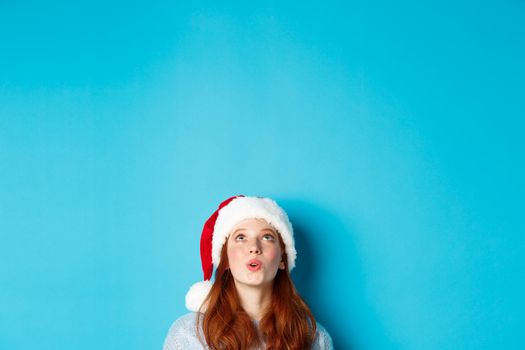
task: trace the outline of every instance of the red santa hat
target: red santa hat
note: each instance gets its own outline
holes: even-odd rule
[[[288,268],[290,272],[295,266],[296,253],[293,235],[293,229],[290,221],[285,211],[273,200],[269,198],[238,195],[227,199],[220,204],[218,208],[205,223],[202,232],[200,244],[201,261],[204,276],[204,280],[196,283],[190,287],[185,299],[187,308],[192,311],[199,311],[212,286],[211,278],[214,270],[219,266],[222,248],[234,226],[242,220],[251,218],[264,219],[278,231],[284,243],[287,256]]]

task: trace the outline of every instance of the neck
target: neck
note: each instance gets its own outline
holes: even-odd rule
[[[266,310],[269,306],[271,301],[272,291],[272,285],[270,284],[261,287],[261,286],[256,287],[239,284],[236,284],[236,289],[239,296],[242,307],[251,319],[259,321],[262,319]]]

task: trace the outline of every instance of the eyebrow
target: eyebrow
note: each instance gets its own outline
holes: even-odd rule
[[[265,228],[260,231],[268,231],[274,234],[276,234],[276,233],[273,229],[269,228]],[[232,235],[236,234],[239,231],[248,230],[245,228],[239,228],[235,230],[231,235]]]

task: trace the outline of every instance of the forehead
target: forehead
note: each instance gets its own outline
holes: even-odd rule
[[[231,232],[235,232],[237,230],[270,230],[274,232],[276,232],[275,228],[264,219],[252,218],[248,218],[250,219],[246,219],[239,222],[233,227]]]

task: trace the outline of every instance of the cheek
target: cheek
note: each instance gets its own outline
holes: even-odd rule
[[[266,255],[267,259],[273,262],[279,263],[281,259],[281,253],[279,247],[275,246],[276,245],[272,245],[268,247],[267,246]]]
[[[243,253],[241,249],[239,247],[231,246],[227,249],[228,262],[229,260],[230,265],[235,265],[236,263],[237,262],[242,260]]]

